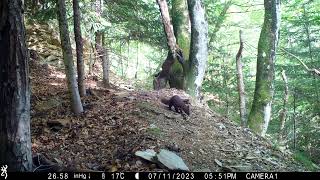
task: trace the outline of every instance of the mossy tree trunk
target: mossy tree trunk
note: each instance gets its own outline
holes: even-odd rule
[[[254,97],[250,114],[248,120],[248,124],[251,129],[257,133],[263,136],[265,135],[268,127],[269,122],[271,118],[271,110],[274,91],[274,66],[276,55],[276,47],[278,43],[279,28],[280,22],[280,0],[264,0],[265,13],[264,17],[264,21],[260,36],[258,45],[257,66],[256,81]]]
[[[66,9],[65,0],[57,0],[57,6],[60,35],[62,49],[65,68],[65,71],[67,79],[68,88],[70,92],[71,96],[71,107],[73,112],[77,115],[79,115],[82,111],[83,113],[83,109],[78,89],[78,87],[74,68],[72,51],[69,34],[67,21],[66,14]]]
[[[1,51],[0,60],[0,108],[1,106],[0,115],[0,167],[7,165],[8,171],[32,171],[31,135],[30,128],[30,93],[28,65],[29,57],[27,52],[25,31],[23,15],[23,0],[0,0],[0,53]]]
[[[191,41],[190,54],[188,63],[189,67],[188,66],[187,83],[187,90],[189,94],[200,100],[200,94],[202,83],[205,73],[206,66],[208,57],[208,24],[206,20],[204,6],[202,0],[188,0],[188,7],[190,16],[191,24]]]
[[[169,75],[169,84],[171,88],[184,89],[186,88],[186,74],[188,74],[189,70],[187,65],[189,60],[190,48],[191,37],[190,30],[190,21],[188,11],[188,7],[187,0],[172,0],[172,8],[171,12],[172,16],[172,22],[177,44],[178,46],[181,50],[183,55],[184,61],[184,63],[179,62],[177,59],[174,59],[174,62],[171,68]]]

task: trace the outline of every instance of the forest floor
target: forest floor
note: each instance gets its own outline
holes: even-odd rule
[[[111,76],[112,87],[108,89],[102,87],[100,82],[96,76],[89,76],[86,80],[87,96],[83,97],[84,113],[80,116],[75,116],[71,113],[69,96],[67,90],[65,75],[61,68],[45,60],[53,54],[47,56],[42,53],[53,51],[49,46],[43,44],[43,51],[39,52],[39,42],[37,46],[32,46],[44,59],[35,58],[30,61],[30,76],[32,89],[31,104],[31,117],[32,149],[34,154],[41,154],[49,160],[69,169],[74,170],[115,171],[167,171],[153,163],[152,163],[135,156],[135,151],[150,149],[157,151],[162,148],[174,151],[183,159],[191,171],[304,171],[305,169],[295,162],[289,153],[278,150],[266,139],[259,136],[212,111],[206,106],[196,103],[185,92],[174,89],[168,89],[157,91],[147,91],[135,90],[130,86],[122,85],[126,83],[114,75]],[[191,113],[189,117],[184,116],[168,109],[168,107],[160,102],[160,97],[170,97],[175,94],[190,99]],[[30,40],[38,36],[40,31],[33,30],[33,35],[29,35],[29,47],[36,42]],[[61,61],[61,56],[57,58],[51,58],[50,61]],[[37,167],[43,169],[47,167]]]

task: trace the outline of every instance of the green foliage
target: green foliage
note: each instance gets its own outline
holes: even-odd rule
[[[301,151],[296,151],[293,156],[295,160],[299,162],[304,165],[307,169],[309,169],[313,171],[315,171],[318,169],[315,166],[315,165],[305,152]]]

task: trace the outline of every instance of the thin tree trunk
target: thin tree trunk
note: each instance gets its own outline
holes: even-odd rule
[[[120,56],[118,57],[120,57],[121,71],[121,77],[124,77],[124,68],[122,54],[122,44],[120,39]]]
[[[96,32],[95,35],[95,43],[96,55],[96,59],[95,57],[96,62],[100,62],[98,61],[102,60],[102,47],[101,49],[102,45],[102,33],[100,32]]]
[[[105,41],[105,35],[103,35],[103,40],[102,42],[103,46],[102,50],[103,49],[102,63],[103,71],[103,83],[104,87],[108,88],[109,86],[110,88],[109,75],[109,51],[108,53],[109,49],[108,48],[104,48],[106,44]]]
[[[239,97],[239,106],[241,125],[242,127],[246,127],[247,125],[246,103],[245,90],[243,75],[243,70],[241,61],[243,48],[243,43],[242,32],[240,29],[239,33],[240,41],[240,45],[239,50],[236,56],[236,60],[237,76],[238,87]]]
[[[138,73],[139,59],[139,40],[137,43],[137,51],[136,62],[136,66],[135,79],[139,78],[138,77]],[[149,62],[150,64],[150,61]]]
[[[106,88],[110,87],[109,76],[109,62],[108,49],[103,48],[102,64],[103,68],[103,84],[105,88],[106,86]]]
[[[271,118],[271,114],[272,104],[274,92],[274,67],[276,55],[276,49],[278,42],[279,37],[280,15],[280,0],[264,0],[265,14],[264,21],[259,40],[258,46],[257,69],[255,91],[251,109],[248,120],[248,124],[251,129],[262,136],[265,136]]]
[[[103,52],[102,45],[102,35],[103,35],[101,31],[100,30],[96,32],[95,33],[95,46],[97,55],[96,56],[96,61],[97,61],[101,60],[101,62],[103,58],[102,56]],[[103,11],[103,0],[96,0],[95,3],[95,5],[97,16],[101,17],[101,15]]]
[[[293,116],[293,149],[296,150],[296,98],[297,100],[296,93],[296,89],[294,89],[293,100],[293,105],[294,107],[293,111],[294,109]]]
[[[77,65],[78,81],[78,86],[79,92],[81,97],[85,96],[85,89],[84,78],[85,74],[83,58],[83,44],[82,40],[81,31],[80,21],[81,17],[80,13],[79,2],[78,0],[73,0],[73,4],[74,20],[74,30],[76,46]]]
[[[284,130],[287,114],[287,107],[289,96],[288,82],[287,77],[284,70],[283,70],[281,74],[282,75],[282,79],[284,82],[285,89],[284,93],[283,104],[283,108],[281,113],[280,114],[280,120],[281,124],[279,134],[279,141],[282,141],[283,140]]]
[[[1,17],[0,22],[0,85],[0,139],[0,165],[2,168],[5,164],[9,171],[32,171],[31,133],[30,128],[30,96],[29,73],[29,69],[28,64],[29,58],[26,45],[26,40],[23,13],[23,6],[24,4],[22,0],[2,0],[0,3],[0,13]]]
[[[171,23],[168,6],[166,0],[157,0],[157,2],[159,6],[162,18],[162,21],[166,35],[168,45],[171,52],[174,58],[176,57],[176,39],[174,33],[173,27]]]
[[[89,44],[91,44],[90,47],[90,55],[89,59],[90,57],[89,62],[89,74],[92,75],[92,70],[94,65],[95,57],[92,57],[92,54],[96,54],[94,52],[94,46],[92,42]]]
[[[228,82],[227,74],[228,72],[226,66],[227,66],[225,60],[225,55],[223,55],[223,61],[222,65],[223,73],[222,72],[223,76],[223,87],[225,95],[225,105],[226,113],[226,117],[229,118],[229,90],[227,80]]]
[[[188,7],[191,23],[191,43],[189,59],[189,68],[190,72],[188,75],[188,85],[187,90],[189,94],[195,97],[200,101],[200,94],[202,83],[205,73],[206,66],[208,58],[208,24],[206,20],[205,13],[204,5],[202,0],[188,0]]]
[[[78,89],[77,81],[76,80],[74,67],[73,60],[72,50],[69,35],[68,26],[66,17],[66,13],[65,0],[57,0],[58,19],[59,23],[60,36],[64,62],[65,66],[65,72],[67,77],[68,87],[71,97],[71,107],[73,112],[77,115],[79,115],[82,111],[83,113],[83,109]]]
[[[303,10],[304,24],[305,29],[308,41],[309,56],[311,60],[312,61],[313,61],[312,50],[311,40],[310,36],[310,32],[309,27],[310,29],[309,20],[307,16],[306,9],[305,11],[305,6],[303,6]]]
[[[130,53],[130,40],[128,40],[127,43],[128,46],[127,51],[127,59],[125,67],[125,74],[127,74],[129,63],[129,61],[130,57],[129,59]]]

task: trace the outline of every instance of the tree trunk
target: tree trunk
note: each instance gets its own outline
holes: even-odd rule
[[[168,55],[165,61],[162,65],[162,70],[155,77],[153,83],[155,91],[166,87],[167,82],[171,77],[171,80],[175,78],[172,74],[169,73],[173,72],[171,70],[172,66],[174,63],[177,56],[177,47],[175,35],[172,24],[171,23],[168,6],[166,0],[157,0],[157,2],[159,6],[165,33],[166,34],[167,42],[169,49]],[[178,84],[179,84],[179,82],[173,83],[170,81],[171,82],[170,86],[173,87]]]
[[[83,58],[83,45],[81,33],[80,19],[81,19],[79,4],[79,1],[77,0],[73,0],[73,4],[74,20],[74,30],[76,46],[77,65],[78,81],[78,86],[79,92],[81,97],[85,96],[85,91],[84,78],[85,74]]]
[[[294,89],[293,96],[293,148],[295,152],[296,148],[296,128],[297,130],[296,125],[296,117],[297,119],[296,114],[296,110],[297,106],[296,101],[297,100],[296,89]]]
[[[164,28],[167,40],[167,43],[172,54],[175,59],[176,55],[176,39],[174,33],[173,27],[171,23],[168,6],[166,0],[157,0],[157,2],[159,6],[161,14],[162,20],[162,21]]]
[[[139,40],[137,43],[137,50],[136,63],[135,79],[139,78],[138,77],[138,73],[139,61]]]
[[[109,75],[109,62],[108,49],[103,48],[102,64],[103,70],[103,83],[104,87],[108,88],[109,86],[110,88]]]
[[[289,96],[288,82],[287,77],[284,70],[283,70],[281,74],[282,75],[282,79],[284,82],[285,89],[284,93],[283,104],[283,108],[281,113],[280,114],[280,120],[281,124],[279,134],[279,141],[282,141],[283,140],[284,130],[286,120],[287,112],[287,107]]]
[[[171,88],[184,89],[186,89],[188,85],[187,86],[186,77],[188,73],[190,73],[188,64],[189,64],[190,47],[191,39],[190,29],[191,29],[190,25],[190,21],[189,17],[187,0],[172,0],[172,8],[171,12],[172,16],[172,21],[174,32],[176,38],[176,42],[181,52],[181,56],[183,57],[183,62],[177,58],[174,58],[174,62],[171,68],[169,76],[169,84]]]
[[[246,127],[247,126],[246,111],[246,102],[244,81],[243,76],[243,72],[241,60],[243,47],[242,31],[240,29],[239,33],[240,41],[240,47],[238,52],[236,56],[236,60],[237,76],[238,87],[239,97],[239,106],[241,125],[242,127]]]
[[[249,127],[259,134],[263,136],[265,135],[268,127],[269,122],[271,118],[271,110],[274,91],[274,66],[276,55],[276,47],[278,43],[278,39],[280,20],[280,0],[264,0],[265,14],[264,21],[259,40],[258,46],[257,69],[255,90],[254,97],[251,110],[249,117],[248,122]]]
[[[59,23],[60,36],[64,62],[65,66],[65,70],[67,78],[68,84],[68,88],[71,94],[71,107],[73,112],[77,115],[79,115],[82,111],[83,113],[83,109],[78,89],[77,81],[76,80],[74,67],[73,60],[72,50],[69,35],[68,26],[66,17],[66,13],[65,0],[57,0],[58,19]]]
[[[95,42],[96,56],[95,58],[96,62],[100,62],[98,61],[102,60],[102,47],[101,49],[102,45],[102,33],[98,31],[98,32],[95,33]]]
[[[101,60],[101,62],[103,58],[102,57],[103,52],[102,45],[102,33],[99,29],[96,33],[95,31],[95,42],[96,54],[97,52],[96,57],[96,61],[97,61]],[[103,0],[96,0],[95,3],[95,5],[97,16],[101,17],[103,5]]]
[[[25,39],[25,31],[23,15],[23,0],[2,0],[0,3],[0,53],[0,107],[1,107],[0,114],[0,165],[8,165],[8,171],[32,171],[31,135],[30,130],[30,93],[28,63],[29,59]]]
[[[109,70],[110,66],[109,59],[109,50],[110,49],[102,47],[103,51],[102,61],[103,73],[103,83],[104,87],[108,88],[110,87],[109,76]],[[105,40],[105,36],[103,36],[103,40],[102,43],[104,47],[106,45]]]
[[[95,59],[95,57],[92,57],[92,54],[96,54],[94,52],[94,46],[92,42],[90,44],[90,50],[89,65],[89,74],[92,75],[93,68]]]
[[[172,17],[173,25],[171,25],[170,17],[168,8],[166,0],[157,0],[160,10],[169,48],[170,50],[166,59],[162,66],[163,68],[165,65],[165,72],[162,68],[162,72],[157,74],[154,80],[154,88],[158,89],[165,88],[167,81],[169,81],[170,87],[180,89],[185,89],[185,78],[187,70],[187,66],[186,66],[189,55],[190,44],[189,21],[187,5],[186,0],[173,0],[172,5],[172,14],[175,14]]]
[[[121,68],[121,77],[124,77],[124,67],[122,53],[122,44],[121,40],[119,41],[120,45],[120,57],[119,55],[120,59],[119,57]]]
[[[224,102],[225,106],[225,114],[226,118],[229,118],[229,114],[230,100],[229,101],[230,94],[229,96],[230,92],[230,88],[228,86],[228,82],[230,79],[229,71],[228,70],[226,60],[226,56],[224,53],[222,60],[223,60],[221,68],[223,72],[222,71],[223,79],[223,84],[222,86],[224,90],[225,99],[224,97],[225,104]]]
[[[200,100],[200,94],[202,83],[205,73],[206,66],[208,57],[208,25],[206,20],[204,7],[202,0],[188,0],[188,7],[190,16],[191,24],[191,41],[189,65],[190,72],[188,75],[188,85],[187,90],[189,94],[195,97]]]
[[[128,70],[130,58],[130,38],[127,42],[127,58],[125,66],[125,73],[126,75]]]

